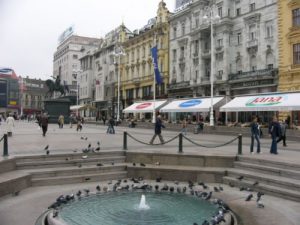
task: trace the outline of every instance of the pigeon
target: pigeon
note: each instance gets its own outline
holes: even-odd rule
[[[222,191],[224,190],[222,186],[219,186],[219,190]]]
[[[221,191],[216,187],[214,187],[214,191],[217,192]]]
[[[84,140],[84,137],[81,137],[82,140]]]
[[[46,152],[46,155],[49,155],[50,153],[50,151],[48,149]]]
[[[89,143],[88,148],[91,148],[91,143]]]
[[[242,186],[241,186],[239,190],[242,191],[246,190],[246,188]]]
[[[257,182],[256,180],[253,184],[253,186],[255,186],[259,184],[258,180]]]
[[[246,201],[251,201],[251,200],[253,196],[253,194],[249,194],[245,200]]]
[[[156,182],[161,182],[162,178],[161,177],[157,177],[159,178],[156,178]]]
[[[54,211],[53,212],[53,218],[56,218],[57,217],[59,212],[56,210]]]
[[[212,191],[210,191],[208,195],[203,199],[208,200],[212,197]]]
[[[114,162],[111,162],[111,165],[114,165]]]
[[[80,190],[76,193],[77,198],[78,197],[80,197],[82,193]]]
[[[73,153],[77,153],[77,150],[73,150]]]
[[[108,185],[112,184],[112,181],[110,181],[109,180]]]
[[[98,140],[97,145],[100,146],[100,142]]]
[[[88,137],[85,137],[84,140],[88,140]]]
[[[87,181],[91,180],[91,178],[85,178],[85,181]]]
[[[98,163],[95,165],[99,166],[103,166],[103,164],[102,163]]]
[[[177,187],[177,193],[181,193],[182,191],[180,187]]]
[[[187,188],[184,186],[182,190],[183,193],[185,193]]]
[[[20,192],[21,191],[15,191],[11,194],[14,196],[18,196]]]
[[[88,196],[90,191],[89,189],[84,189],[84,190],[86,194],[86,196]]]
[[[231,187],[235,187],[235,185],[231,182],[229,182],[229,186]]]
[[[206,220],[201,224],[204,225],[210,225],[208,221]]]
[[[89,157],[87,155],[83,155],[82,158],[83,159],[85,159]]]
[[[156,162],[155,165],[160,165],[160,162]]]
[[[44,149],[44,150],[48,150],[49,149],[49,145],[47,145]]]
[[[174,187],[172,185],[170,188],[170,192],[174,192]]]
[[[140,166],[145,167],[146,165],[144,163],[140,163]]]
[[[263,195],[265,194],[261,192],[258,192],[257,194],[257,198],[259,198]]]
[[[100,151],[100,147],[98,147],[94,150],[96,151]]]
[[[179,182],[178,181],[174,181],[174,184],[179,185]]]
[[[136,163],[134,162],[131,164],[134,166],[136,166]]]
[[[244,180],[244,176],[239,176],[237,179],[241,181],[243,178]]]
[[[81,168],[82,166],[82,164],[78,164],[78,167]]]

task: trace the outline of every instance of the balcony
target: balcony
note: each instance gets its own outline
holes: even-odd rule
[[[132,81],[134,84],[135,85],[140,85],[141,79],[142,78],[137,77],[135,78],[133,78]]]
[[[258,40],[256,39],[252,39],[254,40],[249,40],[246,44],[247,49],[257,47],[258,45]]]
[[[181,56],[179,59],[180,64],[181,63],[185,61],[185,57]]]
[[[210,76],[204,76],[206,77],[201,77],[201,82],[209,82],[210,80]]]
[[[217,52],[222,52],[223,50],[223,45],[221,46],[217,46],[216,49]]]
[[[193,55],[194,58],[198,58],[199,54],[198,52],[194,52]]]
[[[205,58],[210,58],[211,56],[211,51],[207,49],[202,52],[202,57]]]
[[[263,70],[259,70],[244,72],[232,74],[229,74],[229,81],[244,79],[257,79],[268,78],[272,77],[273,78],[277,76],[278,74],[278,69],[261,69]]]

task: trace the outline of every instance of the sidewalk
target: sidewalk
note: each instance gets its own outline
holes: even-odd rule
[[[77,132],[75,126],[71,129],[69,125],[65,125],[63,129],[59,129],[57,124],[50,124],[48,130],[46,137],[42,137],[42,132],[38,127],[36,123],[30,122],[17,121],[12,137],[8,138],[9,156],[35,154],[45,154],[44,147],[49,144],[50,154],[71,153],[76,152],[81,153],[83,148],[87,148],[89,144],[95,147],[100,140],[102,150],[122,150],[123,142],[123,132],[127,131],[136,138],[142,141],[149,143],[153,133],[153,129],[134,128],[120,127],[122,126],[115,127],[116,131],[116,135],[110,134],[106,134],[107,127],[102,125],[85,124],[81,132]],[[272,139],[266,138],[262,138],[261,143],[262,154],[256,155],[251,155],[251,157],[255,157],[290,162],[300,164],[300,142],[292,141],[287,140],[288,147],[282,147],[282,143],[278,144],[278,149],[279,155],[270,155],[269,150]],[[237,155],[237,141],[225,146],[218,148],[210,148],[198,147],[183,138],[183,150],[184,154]],[[128,137],[128,151],[155,151],[172,153],[176,154],[178,151],[178,138],[171,142],[162,146],[160,145],[156,146],[144,145],[137,142]],[[233,136],[212,134],[198,134],[188,133],[187,137],[200,144],[210,146],[219,145],[229,141],[237,136]],[[243,155],[250,155],[250,137],[243,137]],[[162,131],[162,135],[166,141],[179,134],[175,131],[171,131],[167,128]],[[0,136],[4,134],[3,124],[0,127]],[[3,144],[1,141],[0,146],[0,153],[2,156],[3,150]],[[81,139],[87,137],[87,140]],[[154,141],[158,142],[158,138]]]

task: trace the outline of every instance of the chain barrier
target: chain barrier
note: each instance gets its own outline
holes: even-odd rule
[[[225,143],[219,145],[211,146],[204,145],[197,143],[194,141],[190,139],[185,136],[182,137],[184,138],[188,141],[192,143],[197,146],[201,147],[210,148],[217,148],[230,144],[239,138],[240,137],[237,137]]]
[[[4,134],[0,140],[0,143],[4,138]]]
[[[145,145],[154,146],[163,145],[171,142],[177,138],[178,138],[179,135],[177,135],[174,137],[162,143],[153,144],[141,141],[131,135],[132,134],[127,133],[127,135],[137,142],[138,142]]]

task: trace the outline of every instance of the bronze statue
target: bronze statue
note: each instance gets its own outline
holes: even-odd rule
[[[54,92],[58,92],[57,91],[61,93],[60,97],[65,95],[66,93],[67,90],[68,92],[68,87],[66,85],[62,85],[60,84],[61,80],[60,79],[60,75],[58,75],[55,79],[55,81],[54,81],[51,79],[46,80],[46,83],[45,81],[47,88],[48,86],[48,92],[46,93],[46,97],[47,97],[49,93],[50,98],[52,97]]]

